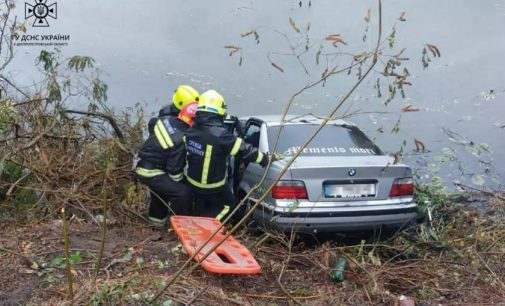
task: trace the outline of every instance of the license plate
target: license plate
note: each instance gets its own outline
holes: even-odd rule
[[[325,184],[324,189],[325,197],[330,198],[352,198],[371,197],[375,196],[376,192],[376,184]]]

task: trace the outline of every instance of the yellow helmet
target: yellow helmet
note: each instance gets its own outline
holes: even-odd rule
[[[226,113],[226,105],[223,96],[214,90],[208,90],[201,95],[198,104],[198,112],[202,111],[205,112],[215,113],[225,117]]]
[[[185,106],[188,104],[199,100],[199,92],[192,87],[187,85],[180,85],[174,92],[172,99],[173,104],[176,108],[180,110]]]

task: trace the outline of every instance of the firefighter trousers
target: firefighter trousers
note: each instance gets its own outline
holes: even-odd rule
[[[207,190],[203,191],[199,189],[193,188],[193,192],[195,203],[195,215],[206,217],[211,217],[216,218],[220,220],[225,218],[233,209],[235,205],[235,199],[229,185],[226,185],[221,188],[217,190]]]
[[[140,182],[148,186],[150,190],[150,198],[151,198],[148,215],[150,217],[162,220],[173,214],[180,215],[190,215],[191,213],[193,202],[193,198],[191,190],[184,181],[177,182],[171,179],[168,174],[164,174],[151,177],[145,177],[138,175]]]

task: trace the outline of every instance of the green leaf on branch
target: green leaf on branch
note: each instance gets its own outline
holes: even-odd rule
[[[62,99],[61,91],[60,86],[57,81],[54,78],[50,80],[47,87],[48,93],[48,98],[47,98],[49,102],[57,101],[61,101]]]
[[[55,70],[58,65],[57,61],[57,57],[55,53],[50,51],[42,50],[39,55],[37,59],[37,64],[43,63],[43,69],[47,72],[53,73]]]
[[[74,70],[77,72],[81,72],[85,70],[87,68],[93,68],[95,60],[93,58],[86,56],[74,56],[69,60],[67,65],[69,69]]]
[[[108,98],[107,95],[108,85],[99,79],[94,79],[92,82],[92,94],[93,100],[94,100],[101,103],[106,102]]]

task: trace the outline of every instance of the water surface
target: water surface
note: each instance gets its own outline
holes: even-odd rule
[[[284,33],[294,42],[301,40],[289,25],[290,16],[302,30],[310,22],[310,42],[316,48],[323,42],[326,51],[333,50],[323,39],[328,34],[341,34],[348,43],[350,52],[361,48],[372,49],[376,33],[376,1],[325,0],[302,1],[302,8],[297,1],[153,1],[137,1],[59,0],[58,5],[58,20],[49,20],[50,28],[29,28],[29,34],[67,33],[71,35],[70,45],[62,48],[63,55],[83,54],[94,57],[104,73],[103,77],[109,86],[109,103],[116,109],[122,109],[140,102],[150,111],[155,111],[168,103],[173,88],[182,83],[192,84],[201,91],[214,87],[225,96],[231,112],[241,116],[256,114],[279,113],[290,96],[309,81],[317,79],[324,68],[316,64],[313,55],[301,58],[312,74],[308,76],[292,56],[273,55],[273,60],[285,70],[284,74],[271,66],[267,58],[268,52],[289,53],[288,43],[278,32]],[[505,0],[485,1],[397,1],[384,1],[384,34],[389,34],[393,25],[397,28],[397,45],[407,47],[406,55],[412,59],[408,65],[414,85],[407,90],[407,99],[396,99],[388,107],[384,106],[384,97],[378,99],[373,88],[377,75],[375,71],[350,100],[351,110],[388,112],[350,117],[387,152],[398,152],[404,140],[407,160],[423,173],[424,178],[441,175],[448,181],[458,180],[467,183],[482,183],[480,175],[495,186],[502,184],[505,171],[505,106],[504,62],[505,46]],[[352,85],[353,78],[338,78],[322,86],[312,88],[299,97],[292,112],[325,114]],[[34,59],[41,49],[32,47],[19,47],[9,72],[13,79],[28,86],[38,83],[39,76],[33,67]],[[424,70],[420,62],[423,43],[432,43],[440,48],[443,56]],[[367,42],[360,42],[365,26],[363,18],[368,8],[372,8],[372,19]],[[238,65],[240,53],[229,57],[224,45],[242,46],[242,66]],[[422,140],[429,153],[415,153],[414,139]],[[259,33],[259,44],[250,36],[241,39],[240,34],[253,29]],[[398,110],[410,104],[421,111],[403,114]],[[17,14],[23,19],[24,2],[18,1]],[[399,133],[390,132],[400,118]],[[461,135],[450,138],[444,128]],[[485,148],[491,151],[478,154],[477,148]],[[397,19],[405,11],[406,23]],[[456,162],[444,163],[455,157]]]

